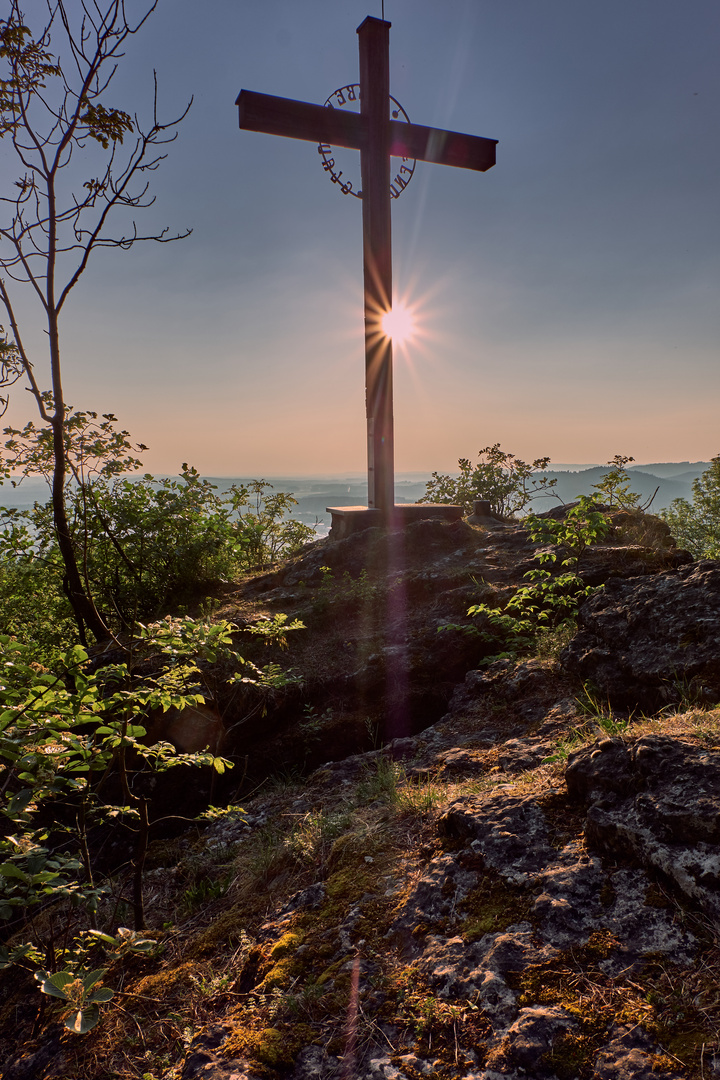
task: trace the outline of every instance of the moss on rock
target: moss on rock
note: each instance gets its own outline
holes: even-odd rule
[[[463,937],[466,941],[479,940],[484,934],[502,932],[512,925],[527,920],[530,916],[535,894],[521,887],[514,887],[498,874],[486,871],[475,888],[471,890],[459,905],[459,910],[466,917],[460,929]]]

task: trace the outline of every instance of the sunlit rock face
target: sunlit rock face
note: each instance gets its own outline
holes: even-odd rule
[[[360,1080],[414,1080],[425,1075],[465,1080],[617,1080],[647,1080],[658,1075],[677,1080],[683,1075],[651,1029],[641,1023],[649,1006],[640,991],[649,969],[689,972],[702,963],[704,945],[671,901],[676,894],[693,909],[712,908],[716,897],[717,819],[720,812],[720,763],[717,752],[673,737],[602,738],[569,755],[562,786],[542,784],[547,767],[538,761],[523,772],[525,792],[514,790],[513,754],[527,766],[529,746],[541,746],[568,705],[547,708],[548,726],[525,737],[521,731],[493,743],[490,727],[461,735],[463,707],[430,730],[393,748],[409,770],[447,762],[451,747],[466,748],[471,779],[477,776],[478,764],[503,760],[505,783],[449,799],[433,813],[433,829],[445,851],[406,853],[353,899],[325,932],[334,947],[323,960],[338,976],[355,968],[362,1015],[372,1022],[354,1053],[352,1076]],[[198,1039],[182,1073],[183,1080],[254,1080],[264,1074],[247,1061],[224,1056],[223,1047],[232,1045],[232,1025],[212,1028]],[[397,1022],[398,1002],[387,1010],[388,975],[400,971],[410,999],[422,1001],[423,1017],[457,1017],[450,1049],[441,1043],[439,1018],[434,1045],[419,1018],[411,1029]],[[347,1055],[329,1045],[304,1046],[287,1075],[294,1080],[338,1080],[346,1074]],[[322,926],[324,895],[321,891],[308,907],[301,892],[264,924],[261,935],[268,948],[285,933],[294,913],[303,912],[303,926]],[[372,752],[320,770],[306,792],[314,801],[381,761],[382,752]],[[507,695],[511,700],[524,674],[511,664],[504,669]],[[367,940],[368,918],[385,902],[386,919]],[[462,774],[463,758],[453,758],[452,781]]]

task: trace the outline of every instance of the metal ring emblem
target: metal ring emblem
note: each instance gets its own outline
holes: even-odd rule
[[[349,194],[362,199],[362,191],[354,189],[352,180],[342,180],[343,172],[338,170],[331,146],[325,143],[319,143],[318,152],[322,158],[322,167],[330,177],[332,182],[338,185],[343,194]],[[329,108],[343,107],[349,103],[360,103],[360,84],[350,84],[337,90],[329,96],[324,105]],[[415,159],[402,157],[402,163],[390,186],[391,198],[398,198],[413,176],[416,163]],[[390,96],[392,119],[401,119],[405,122],[410,123],[409,117],[402,106],[394,97]]]

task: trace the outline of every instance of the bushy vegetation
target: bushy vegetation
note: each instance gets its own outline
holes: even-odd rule
[[[489,502],[493,513],[502,518],[510,518],[523,513],[531,502],[540,498],[560,498],[554,491],[558,480],[547,475],[550,458],[546,456],[527,463],[513,454],[502,450],[497,443],[480,450],[476,465],[464,457],[458,460],[459,474],[455,476],[434,472],[421,501],[461,505],[466,516],[473,512],[473,504],[477,499]],[[648,508],[654,496],[641,507],[639,495],[631,490],[631,480],[626,466],[634,460],[632,456],[616,455],[607,462],[608,470],[591,490],[596,501],[613,508],[628,510]]]
[[[627,466],[634,458],[616,454],[608,463],[609,469],[592,488],[592,495],[582,495],[558,518],[528,514],[523,521],[533,541],[544,546],[533,557],[537,565],[525,573],[528,584],[518,589],[499,606],[483,601],[471,606],[467,614],[475,621],[470,624],[446,624],[440,630],[459,630],[479,638],[493,650],[484,663],[554,646],[548,639],[564,640],[576,617],[579,606],[594,590],[585,584],[580,573],[580,563],[584,549],[607,536],[610,524],[602,507],[627,511],[640,510],[638,495],[632,491]],[[545,475],[551,458],[541,457],[528,464],[495,444],[481,450],[476,466],[467,459],[459,459],[459,475],[455,477],[435,473],[425,492],[425,501],[451,502],[462,506],[466,514],[471,514],[475,500],[487,500],[496,516],[507,519],[521,513],[533,499],[552,495],[557,481]]]
[[[156,947],[138,936],[145,924],[143,894],[144,864],[153,822],[150,812],[153,778],[175,766],[207,766],[220,773],[232,765],[213,750],[180,754],[170,742],[145,742],[150,716],[204,703],[209,677],[208,664],[223,669],[223,683],[252,683],[260,689],[274,689],[288,679],[274,664],[261,669],[239,655],[234,626],[223,620],[208,625],[188,619],[169,619],[144,629],[134,644],[136,659],[153,658],[154,675],[139,675],[127,662],[92,666],[84,648],[75,644],[62,655],[47,656],[47,667],[35,660],[36,652],[11,635],[0,635],[4,659],[0,704],[0,919],[12,937],[12,945],[0,946],[0,969],[13,965],[35,972],[41,991],[66,1002],[68,1028],[81,1035],[99,1020],[99,1006],[113,996],[98,985],[104,971],[93,966],[100,957]],[[130,853],[131,871],[117,879],[98,870],[98,829],[105,829],[117,847]],[[276,617],[252,628],[269,640],[281,639],[298,625]],[[119,911],[132,912],[134,932],[117,926]]]
[[[0,325],[0,391],[22,380],[36,407],[36,422],[7,430],[0,458],[0,483],[41,475],[48,481],[48,499],[27,510],[0,508],[0,924],[4,932],[0,968],[27,969],[44,996],[62,1004],[66,1027],[78,1035],[91,1029],[114,992],[103,984],[106,962],[157,948],[154,939],[142,937],[144,862],[153,819],[150,798],[159,773],[184,764],[224,771],[228,764],[216,748],[188,755],[147,732],[153,721],[169,711],[199,707],[229,684],[249,684],[257,700],[292,678],[273,663],[259,668],[240,654],[239,629],[226,621],[197,622],[183,613],[217,583],[269,565],[315,536],[312,529],[288,518],[293,499],[259,481],[221,492],[186,464],[177,478],[130,477],[141,468],[142,443],[135,446],[112,414],[73,410],[64,397],[60,315],[98,248],[127,250],[140,240],[167,242],[188,235],[126,226],[154,202],[149,183],[187,110],[169,124],[159,120],[157,82],[147,122],[115,106],[109,88],[127,44],[157,7],[157,0],[134,6],[113,0],[28,5],[27,17],[18,0],[9,0],[0,22],[0,138],[5,159],[17,168],[0,197],[0,302],[8,332]],[[248,629],[268,642],[285,643],[288,631],[301,626],[277,615]],[[32,332],[21,334],[20,315],[38,303]],[[106,855],[117,848],[130,871],[112,880],[120,858]],[[47,351],[25,348],[32,339],[47,342]],[[8,396],[0,393],[0,416],[7,410]],[[135,930],[118,924],[130,914]]]
[[[65,452],[72,420],[64,397],[61,315],[98,248],[128,250],[136,243],[150,241],[165,243],[186,237],[191,230],[178,234],[164,228],[147,234],[136,224],[139,211],[154,205],[150,179],[167,155],[163,148],[176,137],[177,128],[190,106],[169,124],[159,120],[157,79],[149,118],[120,109],[110,87],[129,40],[138,33],[157,6],[158,0],[133,7],[117,1],[71,3],[59,0],[22,10],[21,0],[8,0],[0,24],[0,138],[3,142],[3,162],[15,169],[0,197],[0,301],[13,337],[0,330],[0,389],[22,380],[36,407],[45,442],[41,450],[51,449],[52,507],[56,553],[63,562],[64,591],[83,634],[85,626],[99,641],[110,633],[86,588],[84,568],[77,560],[65,496],[70,465]],[[21,333],[21,314],[31,310],[36,303],[34,330],[44,327],[46,347],[26,348],[25,341],[41,335]],[[7,397],[0,397],[0,414],[7,406]],[[30,305],[18,302],[24,292]]]
[[[611,526],[605,514],[598,509],[594,500],[583,495],[563,518],[557,519],[529,515],[524,521],[532,540],[544,546],[537,551],[533,560],[538,565],[524,574],[529,584],[517,589],[501,607],[494,607],[484,602],[470,606],[467,615],[483,621],[484,629],[477,631],[488,643],[497,647],[498,651],[485,658],[485,664],[501,658],[510,658],[537,647],[538,639],[549,632],[556,633],[574,624],[580,604],[596,590],[583,581],[579,571],[582,556],[587,547],[605,538]]]
[[[138,454],[148,447],[132,444],[127,431],[118,430],[114,415],[69,411],[65,432],[65,454],[70,467],[65,492],[69,532],[86,591],[108,627],[115,633],[131,631],[135,623],[150,621],[169,611],[175,613],[218,583],[267,566],[292,553],[315,536],[312,528],[287,516],[295,500],[260,480],[221,492],[185,463],[179,478],[158,480],[147,473],[138,480],[127,475],[142,466]],[[65,566],[59,551],[51,500],[27,510],[0,507],[0,627],[43,645],[65,644],[73,640],[76,617],[66,595]],[[31,422],[21,430],[6,428],[3,462],[5,478],[41,474],[50,480],[53,467],[52,432]],[[85,626],[80,625],[81,642],[87,644]]]
[[[424,502],[448,503],[462,506],[466,515],[472,514],[474,500],[489,500],[493,512],[500,517],[510,517],[522,512],[532,499],[542,495],[552,495],[552,490],[557,481],[542,475],[550,463],[550,457],[537,458],[530,465],[513,454],[501,450],[500,443],[481,449],[476,465],[468,459],[458,459],[459,477],[434,472],[423,497]]]
[[[38,990],[61,1003],[66,1028],[83,1035],[98,1023],[101,1006],[113,999],[113,989],[102,985],[107,967],[132,954],[157,952],[157,940],[143,936],[145,859],[153,827],[165,820],[150,811],[156,776],[176,766],[205,767],[220,773],[233,765],[213,750],[180,754],[170,742],[146,742],[150,717],[204,703],[210,665],[222,669],[224,683],[254,684],[260,692],[276,690],[290,678],[274,664],[261,669],[239,655],[235,627],[225,621],[205,625],[188,618],[165,621],[145,629],[135,644],[136,659],[153,658],[154,675],[139,675],[126,662],[93,667],[84,648],[76,644],[61,655],[46,654],[47,667],[36,661],[37,650],[8,635],[0,634],[4,679],[0,691],[0,919],[0,970],[13,967],[33,974]],[[277,617],[251,628],[269,640],[283,641],[288,631],[301,625]],[[123,870],[101,855],[107,844],[130,859]],[[135,929],[121,925],[129,916]],[[225,812],[211,808],[212,817]]]
[[[598,483],[592,486],[592,491],[597,492],[595,497],[598,501],[611,507],[626,510],[638,508],[640,496],[631,490],[631,481],[626,466],[635,459],[629,456],[621,455],[616,455],[607,463],[610,467]]]
[[[87,630],[66,596],[65,564],[58,550],[52,500],[25,510],[0,508],[0,647],[4,664],[0,696],[0,921],[13,944],[0,947],[0,969],[13,965],[34,972],[39,991],[64,1004],[67,1028],[80,1035],[98,1023],[101,1006],[113,998],[98,964],[128,953],[155,949],[155,941],[142,938],[144,861],[152,827],[151,794],[157,775],[182,764],[223,772],[230,765],[214,747],[192,754],[178,752],[173,744],[146,737],[154,718],[216,700],[235,683],[252,686],[258,701],[293,678],[273,663],[259,668],[241,655],[237,628],[225,620],[197,621],[179,612],[221,581],[270,565],[314,536],[313,530],[287,517],[293,498],[261,481],[233,486],[223,493],[185,464],[178,479],[132,478],[145,446],[132,444],[113,416],[68,410],[64,451],[70,469],[64,493],[72,542],[86,591],[115,638],[113,657],[89,656]],[[29,423],[22,430],[7,428],[2,463],[5,480],[17,484],[28,475],[54,475],[52,430]],[[122,900],[107,866],[97,866],[98,829],[129,854],[131,868]],[[282,646],[300,624],[280,614],[249,627],[249,633]],[[118,924],[130,914],[135,927],[132,931]]]
[[[720,455],[713,457],[710,467],[693,484],[693,499],[691,503],[684,499],[675,499],[669,508],[662,512],[662,516],[669,525],[678,544],[689,551],[697,559],[711,558],[715,559],[720,558]]]

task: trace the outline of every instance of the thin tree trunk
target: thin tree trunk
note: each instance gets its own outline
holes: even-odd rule
[[[65,407],[62,387],[57,313],[52,302],[54,298],[50,295],[48,307],[48,323],[54,405],[54,413],[52,417],[54,462],[52,490],[53,516],[58,545],[65,569],[67,585],[67,593],[81,636],[84,637],[84,627],[88,628],[98,641],[108,640],[110,634],[92,599],[85,590],[80,574],[66,512],[65,497],[65,484],[67,472],[66,454],[64,440]]]
[[[148,814],[148,804],[146,799],[140,798],[137,802],[140,815],[140,821],[136,844],[135,856],[133,870],[133,898],[134,930],[139,931],[145,930],[145,918],[143,892],[143,884],[144,868],[148,845],[150,824]]]

